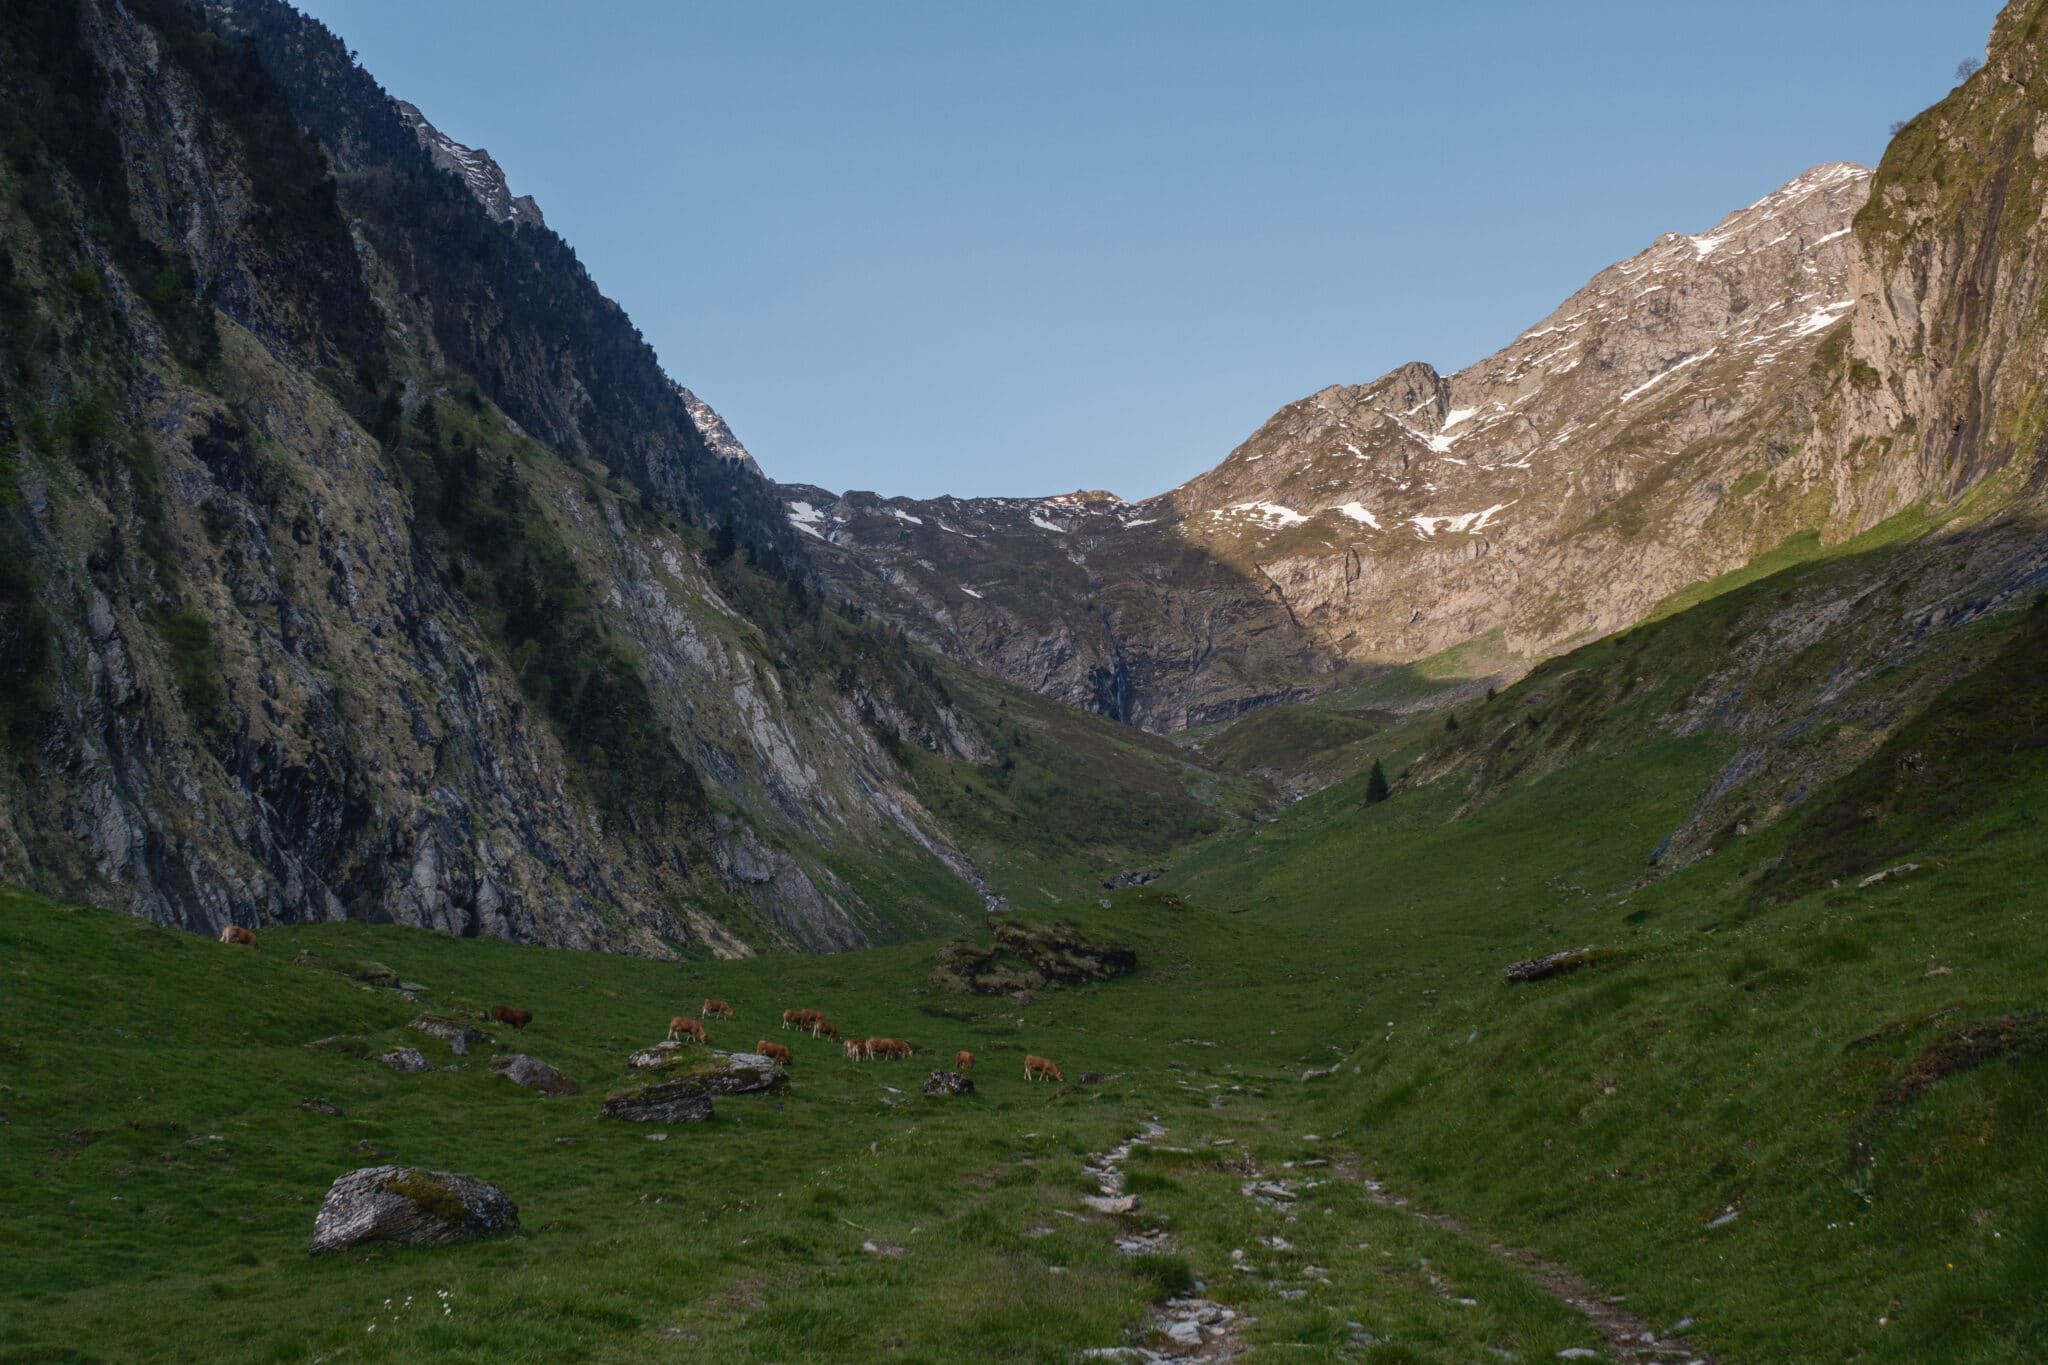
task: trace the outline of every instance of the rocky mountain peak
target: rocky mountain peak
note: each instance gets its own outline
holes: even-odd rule
[[[750,453],[732,432],[725,420],[705,402],[686,387],[678,384],[676,390],[709,451],[722,459],[745,465],[750,468],[757,468]]]
[[[485,149],[464,146],[436,128],[415,105],[403,100],[394,100],[400,114],[436,166],[460,178],[495,221],[544,227],[542,213],[532,196],[512,196],[503,170]]]

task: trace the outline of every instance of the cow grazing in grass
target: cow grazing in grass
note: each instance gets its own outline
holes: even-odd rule
[[[912,1055],[914,1050],[910,1044],[904,1041],[881,1037],[866,1039],[866,1046],[871,1056],[892,1060],[898,1060]]]
[[[1027,1054],[1024,1062],[1025,1074],[1027,1081],[1043,1078],[1063,1082],[1064,1078],[1058,1066],[1049,1059]]]
[[[784,1066],[790,1066],[793,1061],[793,1055],[786,1046],[764,1039],[757,1042],[757,1052]]]
[[[679,1041],[679,1036],[687,1037],[701,1044],[708,1042],[708,1037],[703,1026],[698,1020],[682,1016],[678,1016],[671,1019],[668,1037],[669,1041]]]
[[[822,1018],[820,1011],[805,1009],[786,1009],[782,1015],[782,1027],[811,1031]]]
[[[842,1049],[847,1059],[858,1062],[872,1059],[872,1053],[867,1040],[856,1038],[842,1039]]]
[[[224,944],[245,946],[255,950],[258,946],[256,936],[247,928],[231,924],[223,927],[218,940]]]
[[[956,1053],[955,1068],[961,1071],[971,1071],[975,1064],[975,1056],[971,1051],[961,1050]]]
[[[494,1021],[508,1025],[516,1031],[521,1031],[533,1020],[531,1012],[500,1005],[492,1006],[491,1016]]]
[[[731,1019],[735,1014],[733,1007],[727,1002],[721,999],[706,998],[700,1009],[700,1017]]]
[[[840,1039],[841,1035],[839,1029],[829,1021],[821,1017],[813,1025],[811,1031],[813,1038],[824,1037],[835,1041]]]

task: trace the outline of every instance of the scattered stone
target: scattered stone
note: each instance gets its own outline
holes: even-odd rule
[[[1112,908],[1112,903],[1107,897],[1098,899],[1098,908],[1107,910]]]
[[[1010,993],[1010,997],[1013,1002],[1021,1007],[1028,1006],[1033,1003],[1034,997],[1029,990],[1018,990]]]
[[[1707,1225],[1710,1228],[1717,1228],[1731,1224],[1739,1218],[1741,1212],[1737,1209],[1731,1208],[1710,1221]]]
[[[417,1048],[408,1047],[390,1049],[379,1055],[376,1060],[398,1071],[405,1073],[419,1073],[434,1069]]]
[[[1092,1209],[1107,1214],[1125,1214],[1135,1211],[1139,1205],[1138,1197],[1133,1195],[1085,1196],[1082,1202]]]
[[[1186,1345],[1200,1345],[1202,1338],[1200,1326],[1197,1322],[1183,1319],[1170,1322],[1164,1328],[1165,1335],[1176,1342]]]
[[[314,1097],[302,1100],[299,1105],[302,1110],[334,1117],[342,1117],[342,1111],[328,1099]]]
[[[348,1150],[354,1154],[377,1159],[387,1159],[393,1157],[395,1153],[367,1139],[363,1139],[351,1145]]]
[[[903,1247],[877,1243],[870,1239],[861,1243],[861,1249],[864,1253],[886,1258],[899,1258],[906,1254]]]
[[[1307,1068],[1301,1075],[1300,1080],[1305,1083],[1310,1081],[1329,1077],[1335,1073],[1333,1068]]]
[[[396,990],[401,984],[397,973],[383,964],[368,960],[351,960],[326,957],[309,949],[301,949],[293,960],[294,965],[330,971],[374,987]]]
[[[673,1041],[663,1041],[629,1054],[628,1063],[633,1069],[643,1071],[656,1071],[698,1059],[702,1054],[702,1049]]]
[[[1916,863],[1905,863],[1873,873],[1863,878],[1858,884],[1858,889],[1864,889],[1919,870],[1920,865]]]
[[[1078,1076],[1076,1084],[1087,1086],[1099,1085],[1118,1078],[1117,1073],[1083,1072]]]
[[[580,1091],[579,1083],[550,1065],[524,1053],[494,1058],[489,1066],[493,1074],[514,1084],[539,1091],[547,1096],[563,1096],[574,1095]]]
[[[645,1141],[656,1143],[668,1141],[669,1135],[666,1131],[648,1134]]]
[[[483,1043],[487,1036],[480,1030],[462,1021],[442,1015],[423,1013],[409,1022],[408,1029],[446,1041],[454,1055],[467,1056],[470,1045]]]
[[[949,1071],[934,1071],[921,1088],[923,1093],[963,1096],[973,1094],[975,1090],[972,1080],[961,1073]]]
[[[519,1223],[517,1206],[497,1187],[473,1176],[385,1164],[350,1172],[334,1180],[316,1217],[311,1249],[314,1255],[371,1243],[406,1245],[436,1244],[517,1231]]]
[[[1599,1355],[1599,1351],[1589,1348],[1576,1347],[1562,1349],[1556,1353],[1558,1359],[1570,1360],[1597,1359]]]
[[[1945,965],[1930,966],[1924,975],[1929,978],[1953,975],[1953,969]]]
[[[1505,979],[1511,983],[1523,983],[1539,981],[1612,959],[1617,955],[1614,950],[1602,950],[1589,946],[1513,962],[1504,970]]]

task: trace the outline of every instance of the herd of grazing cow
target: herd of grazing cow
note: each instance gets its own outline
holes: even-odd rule
[[[812,1037],[840,1041],[845,1058],[855,1061],[898,1060],[912,1056],[916,1050],[909,1042],[883,1037],[842,1037],[840,1030],[817,1009],[784,1009],[780,1026],[810,1033]],[[723,999],[708,998],[703,1001],[698,1019],[678,1015],[670,1019],[668,1041],[689,1040],[708,1045],[709,1038],[700,1018],[733,1019],[737,1015],[732,1005]],[[1025,1080],[1065,1081],[1059,1067],[1049,1059],[1027,1054],[1024,1060]],[[531,1012],[497,1004],[491,1008],[491,1019],[521,1032],[533,1020]],[[764,1039],[758,1041],[754,1051],[788,1067],[795,1057],[786,1046]],[[220,943],[258,948],[252,931],[232,924],[221,929]],[[973,1070],[976,1056],[969,1050],[957,1051],[953,1062],[959,1071]]]

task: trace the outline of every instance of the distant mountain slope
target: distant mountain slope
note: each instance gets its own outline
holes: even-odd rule
[[[946,666],[853,607],[827,607],[776,495],[717,415],[664,374],[637,332],[550,230],[498,202],[503,181],[387,97],[322,26],[271,0],[23,0],[0,26],[0,832],[0,878],[202,931],[239,923],[359,918],[568,946],[664,955],[851,948],[951,927],[1003,891],[1084,885],[1238,818],[1263,794],[1157,741]]]
[[[1162,496],[1127,506],[1105,496],[916,502],[783,489],[793,524],[847,552],[933,621],[933,642],[1038,689],[1159,730],[1199,724],[1318,687],[1339,664],[1404,663],[1495,631],[1525,659],[1635,621],[1674,589],[1728,570],[1824,514],[1824,476],[1792,457],[1804,443],[1826,381],[1818,361],[1852,309],[1850,223],[1868,192],[1869,172],[1839,163],[1817,168],[1697,236],[1671,234],[1600,275],[1503,351],[1450,377],[1414,363],[1368,385],[1329,388],[1285,408],[1215,468]],[[1076,592],[1096,603],[1091,622],[1066,609]],[[1199,611],[1177,610],[1191,581],[1203,584]],[[1103,689],[1123,660],[1129,688]]]

